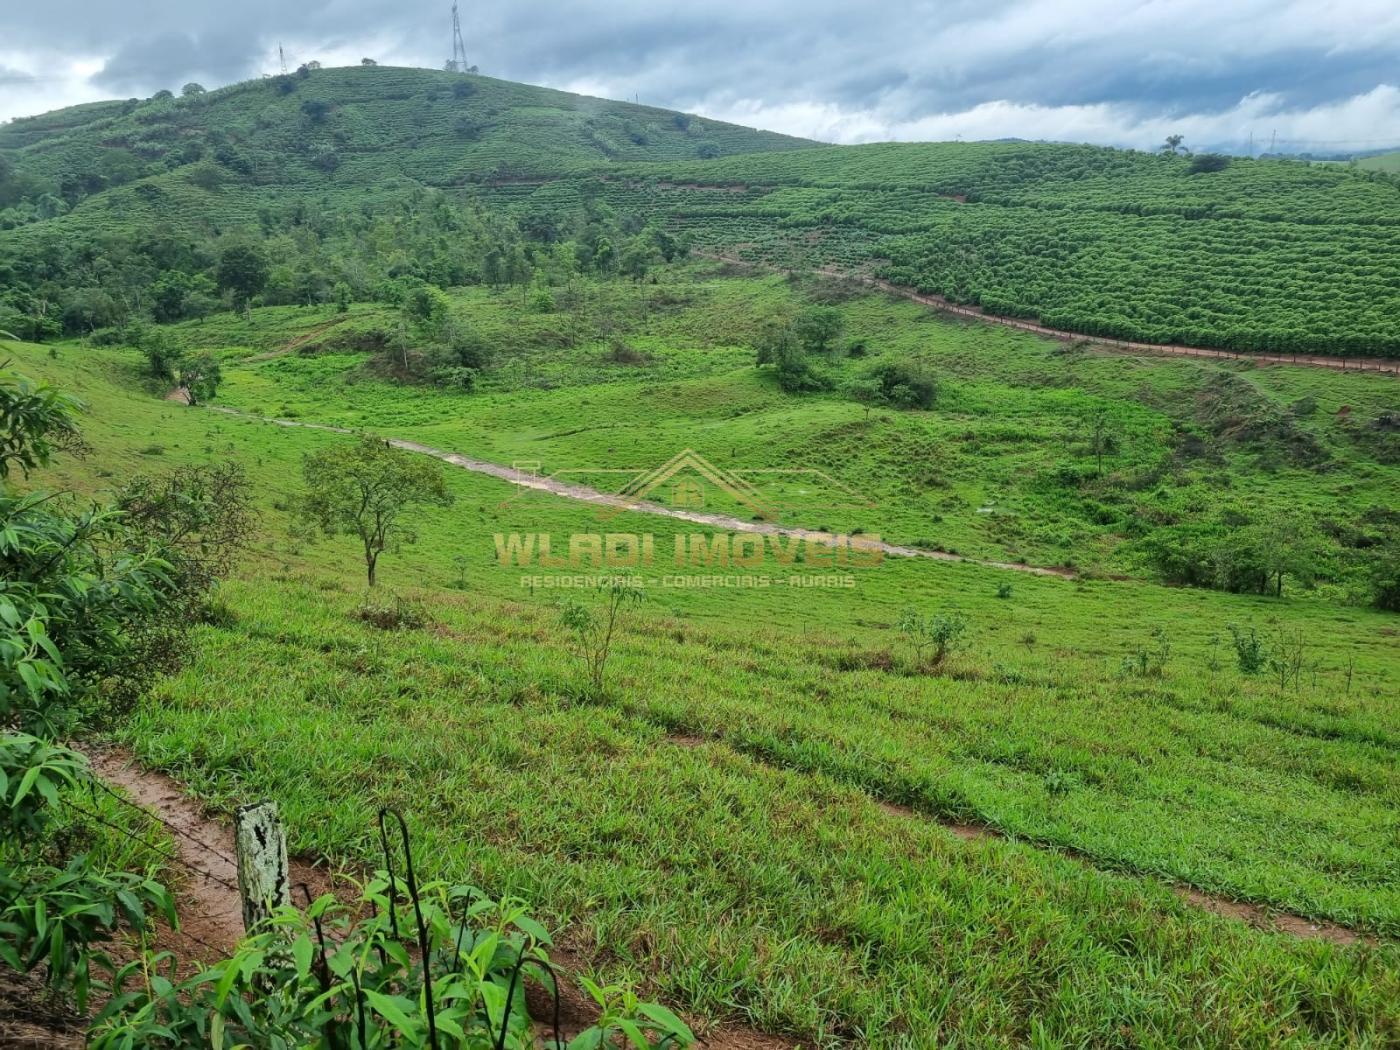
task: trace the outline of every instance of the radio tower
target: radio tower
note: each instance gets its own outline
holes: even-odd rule
[[[281,70],[281,74],[285,76],[288,71],[284,50],[280,41],[279,43],[279,57]]]
[[[452,58],[445,64],[448,72],[468,72],[468,66],[466,52],[461,30],[458,3],[454,0],[452,8],[452,39],[453,51]]]

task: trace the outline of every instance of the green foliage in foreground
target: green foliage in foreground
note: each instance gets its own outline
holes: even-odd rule
[[[547,959],[548,935],[517,900],[493,901],[472,888],[436,882],[416,886],[416,897],[406,892],[403,878],[380,872],[365,882],[358,900],[348,907],[328,893],[303,910],[289,905],[275,911],[264,928],[241,941],[233,955],[184,982],[175,978],[178,961],[167,953],[134,961],[114,972],[110,998],[94,1019],[89,1045],[96,1050],[173,1050],[209,1046],[337,1048],[462,1048],[506,1047],[517,1050],[535,1046],[524,994],[527,981],[552,991],[556,977]],[[604,1010],[599,1022],[567,1041],[545,1043],[552,1050],[595,1050],[621,1035],[637,1048],[690,1045],[694,1035],[669,1009],[625,996],[623,989],[590,987]]]

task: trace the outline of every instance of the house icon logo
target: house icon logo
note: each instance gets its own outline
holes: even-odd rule
[[[715,497],[722,494],[749,511],[755,517],[766,521],[776,519],[778,510],[753,484],[733,473],[719,468],[691,449],[686,449],[655,469],[641,474],[631,480],[617,493],[623,500],[632,503],[667,503],[676,509],[699,510],[715,502],[715,498],[707,498],[712,491]]]
[[[605,521],[628,511],[661,510],[674,516],[714,519],[714,524],[730,518],[778,524],[785,513],[812,513],[816,508],[855,513],[876,505],[821,469],[801,466],[750,468],[740,471],[723,469],[688,447],[654,468],[640,470],[616,466],[567,468],[545,473],[539,460],[517,461],[500,475],[515,485],[516,493],[499,504],[503,509],[529,493],[549,492],[585,501]]]

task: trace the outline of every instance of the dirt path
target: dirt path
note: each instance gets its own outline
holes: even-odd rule
[[[432,457],[465,470],[498,478],[528,489],[618,510],[661,516],[727,530],[810,540],[820,543],[834,539],[834,535],[823,531],[746,520],[723,515],[684,510],[603,492],[587,486],[573,484],[403,439],[384,438],[391,446]],[[899,557],[921,558],[972,565],[1068,580],[1076,579],[1076,573],[1066,568],[1038,566],[972,558],[956,554],[880,542],[870,543],[867,549]],[[304,428],[350,435],[357,431],[339,426],[260,416],[224,406],[210,406],[211,410],[240,418],[256,420],[279,426]]]
[[[989,323],[997,324],[1064,341],[1089,341],[1096,349],[1213,359],[1249,361],[1257,363],[1282,364],[1394,375],[1400,375],[1400,360],[1377,358],[1350,358],[1319,355],[1300,355],[1236,352],[1168,344],[1159,344],[1113,339],[1048,327],[1021,320],[988,313],[980,308],[952,303],[942,296],[920,293],[911,288],[867,275],[845,272],[833,267],[823,267],[811,271],[822,276],[845,280],[853,280],[896,296],[902,297],[940,311]],[[725,254],[696,251],[697,256],[735,265],[779,269]]]
[[[206,816],[200,806],[185,794],[179,784],[162,774],[143,769],[125,752],[110,751],[88,754],[95,773],[110,786],[118,789],[135,803],[156,816],[171,830],[180,870],[185,877],[177,892],[177,906],[181,921],[181,955],[191,953],[204,962],[212,962],[214,950],[230,952],[244,933],[237,881],[232,829]]]

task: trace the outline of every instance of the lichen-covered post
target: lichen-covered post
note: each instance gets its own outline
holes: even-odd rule
[[[245,930],[250,933],[278,907],[290,903],[290,878],[285,836],[278,814],[276,803],[269,801],[240,807],[235,814],[235,845],[239,888]]]

